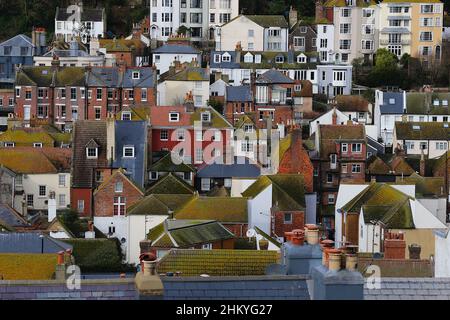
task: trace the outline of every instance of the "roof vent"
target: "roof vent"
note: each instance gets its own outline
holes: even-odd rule
[[[448,128],[448,126],[449,128],[448,123],[444,123],[443,126],[444,128]]]

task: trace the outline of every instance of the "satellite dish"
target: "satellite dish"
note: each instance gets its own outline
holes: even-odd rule
[[[246,233],[246,236],[250,238],[253,237],[255,237],[257,234],[255,230],[253,229],[248,229]]]

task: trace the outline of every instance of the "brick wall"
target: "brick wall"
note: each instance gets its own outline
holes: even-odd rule
[[[132,300],[137,299],[137,292],[135,288],[134,279],[110,279],[106,280],[82,280],[80,290],[69,290],[64,282],[54,280],[38,281],[0,281],[0,300],[47,300],[51,299],[58,300],[103,300],[107,299],[122,300]]]
[[[108,181],[107,185],[103,186],[98,192],[94,194],[94,215],[97,217],[112,217],[114,214],[114,197],[126,197],[126,208],[143,198],[142,193],[133,186],[131,182],[123,177],[120,173],[112,176]],[[120,181],[123,183],[123,192],[117,193],[115,192],[115,188],[116,182]]]
[[[358,257],[358,270],[366,277],[371,275],[373,273],[365,273],[367,269],[370,265],[375,265],[380,267],[382,277],[415,277],[413,278],[432,277],[433,275],[433,266],[429,260],[409,260],[387,259],[375,259],[363,257],[364,258]]]
[[[285,232],[289,232],[295,229],[304,229],[304,211],[279,211],[274,213],[274,228],[273,232],[278,236],[283,237]],[[285,213],[291,213],[292,221],[291,223],[285,223]]]

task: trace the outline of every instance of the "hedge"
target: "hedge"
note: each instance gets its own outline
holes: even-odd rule
[[[12,253],[2,253],[0,256],[0,280],[48,280],[53,278],[56,269],[57,259],[57,254],[34,254]]]
[[[75,264],[79,266],[82,272],[120,272],[129,271],[129,267],[122,263],[123,256],[118,239],[115,238],[111,239],[75,239],[65,240],[63,241],[73,246],[73,255],[75,259]]]

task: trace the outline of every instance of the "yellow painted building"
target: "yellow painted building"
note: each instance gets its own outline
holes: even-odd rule
[[[379,4],[380,8],[380,17],[379,21],[380,35],[380,48],[386,48],[400,57],[406,53],[421,60],[425,66],[431,66],[434,62],[439,63],[441,58],[442,46],[443,4],[440,0],[385,0]]]

